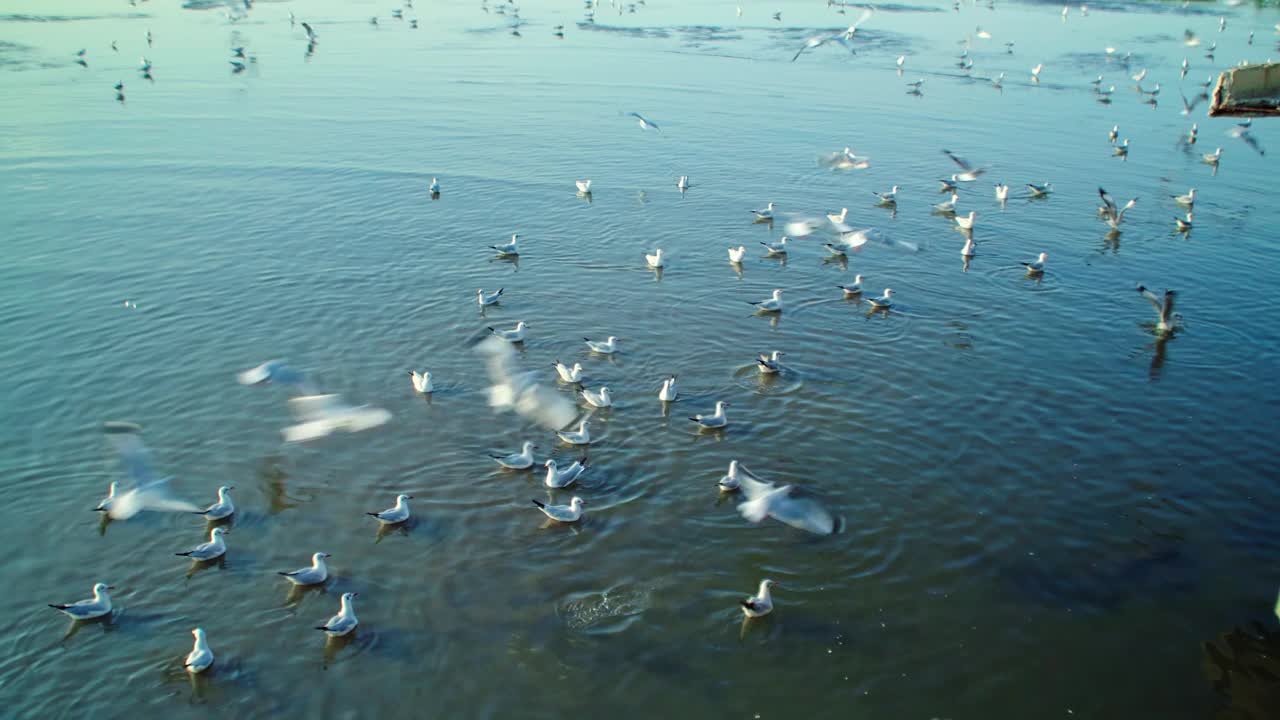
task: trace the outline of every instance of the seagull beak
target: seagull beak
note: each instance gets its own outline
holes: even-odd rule
[[[116,586],[112,586],[108,585],[107,588],[108,589],[115,589]]]

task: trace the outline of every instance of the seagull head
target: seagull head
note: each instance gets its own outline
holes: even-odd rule
[[[219,487],[218,492],[220,499],[225,497],[228,492],[234,489],[234,486],[228,486],[224,485]]]
[[[215,541],[222,536],[226,534],[225,528],[221,527],[216,527],[211,530],[211,536],[210,534],[211,541]]]
[[[533,449],[539,447],[531,442],[527,441],[523,443],[522,450],[523,453],[529,453]]]
[[[892,296],[893,292],[890,288],[886,288],[882,297],[889,298]]]
[[[863,277],[862,275],[856,273],[855,278],[855,285],[859,285],[862,283]]]
[[[783,293],[783,289],[773,289],[773,299],[778,300]]]
[[[1046,252],[1041,252],[1038,257],[1038,263],[1044,263],[1047,261],[1048,255]]]
[[[203,641],[205,637],[205,631],[201,628],[197,627],[197,628],[192,629],[191,634],[199,641]]]
[[[762,593],[767,591],[772,587],[776,586],[776,582],[770,579],[763,579],[760,584],[760,589]]]
[[[95,597],[101,597],[110,589],[114,589],[114,586],[110,586],[104,583],[98,582],[93,587],[93,593]]]
[[[571,500],[570,506],[573,510],[578,511],[586,504],[580,497],[574,496]]]
[[[413,499],[413,496],[404,494],[397,495],[397,503],[401,503],[406,500]]]
[[[313,554],[313,564],[318,565],[322,564],[324,559],[331,557],[330,554],[322,552],[317,552]]]
[[[550,470],[556,469],[557,465],[556,460],[548,458],[544,463],[544,467]]]
[[[342,593],[341,599],[341,603],[344,608],[350,607],[352,602],[355,598],[359,596],[359,593],[353,592]]]

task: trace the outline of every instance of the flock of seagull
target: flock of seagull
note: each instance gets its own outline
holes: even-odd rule
[[[102,431],[122,459],[132,485],[124,490],[114,481],[96,509],[112,520],[126,520],[144,511],[190,512],[209,521],[208,540],[176,554],[198,564],[218,561],[227,553],[225,522],[237,512],[228,484],[218,488],[216,501],[203,508],[171,496],[167,479],[154,473],[137,424],[108,421]],[[584,449],[593,442],[589,421],[563,393],[544,385],[538,373],[517,368],[512,347],[526,341],[529,325],[521,320],[511,329],[488,327],[489,337],[476,345],[486,358],[490,378],[489,403],[495,409],[512,411],[554,432],[560,443]],[[298,422],[281,430],[286,442],[316,440],[337,431],[356,432],[380,426],[392,419],[389,411],[367,405],[350,405],[338,394],[320,392],[302,372],[277,359],[238,374],[240,384],[286,386],[293,394],[288,403]],[[716,485],[723,493],[742,493],[738,511],[753,524],[770,518],[815,534],[839,533],[844,522],[795,487],[764,481],[734,460]],[[847,226],[848,207],[822,218],[797,215],[784,218],[773,201],[751,212],[756,223],[785,222],[786,232],[779,240],[760,242],[769,256],[787,255],[793,239],[828,232],[832,239],[823,245],[832,256],[843,256],[870,240],[871,231]],[[937,181],[948,198],[932,206],[933,212],[950,218],[966,239],[960,253],[967,260],[978,252],[972,233],[979,219],[977,211],[959,214],[960,191],[985,175],[986,169],[944,149],[955,170]],[[586,455],[562,468],[553,458],[537,463],[535,441],[524,441],[518,452],[490,454],[500,468],[522,472],[542,466],[545,487],[556,491],[572,487],[590,468]],[[575,388],[575,395],[591,409],[612,407],[614,400],[610,387],[585,388],[583,365],[554,360],[555,380]],[[111,586],[99,582],[93,586],[91,599],[51,606],[78,622],[112,615]],[[874,15],[874,9],[862,6],[859,18],[845,29],[808,38],[790,60],[829,44],[837,44],[854,53],[857,30]],[[357,593],[342,593],[338,612],[315,628],[332,638],[347,636],[359,626],[354,604]],[[1157,336],[1167,337],[1176,330],[1175,291],[1157,294],[1140,285],[1136,290],[1155,307]],[[328,553],[314,552],[309,566],[278,573],[295,586],[323,585],[329,578]],[[586,502],[575,494],[566,505],[532,500],[534,507],[555,523],[577,523],[584,517]],[[184,666],[192,674],[207,670],[215,660],[205,631],[197,626]],[[773,611],[773,580],[763,579],[756,593],[739,602],[745,618],[758,618]],[[1116,233],[1138,198],[1119,203],[1100,187],[1098,215]],[[701,431],[724,432],[729,426],[728,401],[719,400],[712,411],[688,417]],[[821,158],[820,163],[838,171],[868,168],[871,161],[847,148]],[[391,508],[366,514],[388,527],[410,520],[409,495],[399,494]],[[1172,198],[1187,213],[1175,219],[1178,231],[1187,232],[1192,226],[1196,189]],[[582,338],[589,353],[607,356],[620,352],[621,337],[609,336],[603,339]],[[775,288],[769,297],[748,302],[761,314],[784,313],[783,288]],[[782,373],[784,352],[775,350],[754,359],[758,372],[768,375]],[[409,370],[413,391],[427,395],[435,390],[431,371]],[[680,397],[676,375],[663,378],[656,399],[673,404]],[[866,297],[873,313],[893,309],[893,289]],[[492,291],[476,290],[476,302],[482,309],[504,301],[504,287]],[[503,257],[520,255],[520,234],[513,234],[510,240],[489,247]],[[1108,133],[1115,156],[1126,157],[1130,149],[1127,137],[1121,143],[1118,125]],[[897,208],[899,186],[875,193],[876,205]],[[851,284],[836,286],[844,297],[862,297],[864,277],[859,273]],[[669,260],[660,247],[643,256],[649,268],[663,269]],[[1029,197],[1044,198],[1054,193],[1052,183],[1025,183]],[[228,19],[237,20],[252,8],[252,0],[227,3]],[[1030,276],[1046,272],[1048,253],[1022,263]],[[1114,89],[1099,76],[1092,84],[1100,102],[1109,102]],[[628,113],[643,131],[662,132],[658,123],[637,112]],[[1140,86],[1148,71],[1131,76],[1143,96],[1152,102],[1161,90],[1158,83],[1150,91]],[[236,73],[254,59],[237,46],[230,61]],[[1262,153],[1245,122],[1231,133]],[[745,245],[727,248],[728,262],[738,266],[747,256]],[[514,35],[522,24],[513,0],[493,9],[516,18]],[[1003,206],[1009,198],[1010,186],[998,182],[994,187],[995,200]],[[592,179],[575,180],[578,194],[589,197],[593,188]],[[302,22],[311,53],[319,37],[309,24]],[[1201,159],[1216,168],[1223,154],[1220,148]],[[435,198],[443,191],[439,178],[432,178],[427,190]],[[143,56],[138,72],[150,80],[152,64]],[[597,1],[587,0],[587,22],[593,22]],[[1188,47],[1198,46],[1201,40],[1188,30],[1184,41]],[[680,176],[676,184],[681,193],[690,187],[689,176]],[[1038,82],[1044,67],[1042,62],[1031,69],[1031,80]],[[1199,125],[1193,125],[1184,142],[1194,145]],[[973,67],[966,49],[959,62],[966,71]],[[124,82],[116,84],[117,99],[124,101]],[[924,80],[907,84],[918,95]],[[976,37],[988,40],[992,35],[978,28]],[[998,87],[1005,80],[1003,72],[991,82]],[[83,49],[75,62],[87,66]],[[901,74],[907,56],[895,61]],[[154,42],[149,30],[144,37],[149,47]],[[845,4],[830,2],[843,15]],[[395,10],[392,17],[404,20],[403,11]],[[555,34],[563,38],[563,26],[555,26]],[[632,13],[645,0],[627,6]],[[1183,95],[1185,115],[1192,108]],[[621,14],[623,4],[610,0]],[[1182,61],[1183,78],[1189,63]]]

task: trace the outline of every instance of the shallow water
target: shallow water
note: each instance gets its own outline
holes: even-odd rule
[[[1058,5],[886,5],[859,32],[856,58],[831,45],[788,62],[805,37],[852,21],[815,2],[766,5],[655,0],[621,17],[602,7],[588,27],[576,2],[523,4],[521,38],[489,7],[418,2],[416,31],[377,3],[265,3],[240,22],[156,0],[141,5],[22,1],[0,20],[0,217],[4,218],[0,472],[8,559],[0,573],[0,699],[17,717],[275,715],[414,717],[559,717],[574,713],[684,717],[1205,717],[1230,706],[1244,719],[1277,716],[1277,691],[1255,657],[1280,652],[1274,622],[1280,496],[1273,483],[1278,305],[1267,281],[1277,262],[1271,160],[1225,134],[1233,122],[1181,114],[1177,63],[1190,58],[1185,92],[1237,59],[1275,56],[1275,10],[1111,4],[1061,20]],[[489,410],[471,341],[523,318],[531,324],[523,366],[582,361],[591,387],[610,385],[618,405],[594,414],[591,468],[574,491],[591,503],[580,527],[546,527],[528,499],[547,497],[537,476],[496,470],[484,455],[533,438],[560,460],[577,456],[549,433]],[[104,528],[89,511],[121,469],[97,428],[111,418],[135,421],[179,494],[208,503],[220,483],[238,488],[226,563],[194,572],[173,554],[201,540],[202,519],[151,513]],[[236,386],[233,373],[270,357],[288,357],[326,388],[394,412],[390,425],[300,446],[281,444],[285,391]],[[808,488],[846,520],[845,533],[820,539],[772,522],[750,527],[712,486],[735,457],[763,476]],[[824,261],[819,240],[796,240],[787,261],[761,258],[757,242],[782,236],[745,212],[774,200],[782,211],[819,215],[848,205],[850,224],[880,232],[845,264]],[[960,203],[979,212],[979,254],[965,269],[951,221],[930,213],[940,177],[954,171],[944,147],[991,168]],[[115,621],[69,629],[45,604],[81,598],[97,580],[117,585]],[[1183,330],[1161,343],[1136,284],[1178,289]],[[347,590],[360,592],[358,637],[328,646],[315,630]],[[327,588],[295,595],[274,572],[299,567],[316,549],[333,553]],[[736,602],[765,576],[778,580],[775,614],[744,628]],[[381,535],[362,511],[386,508],[399,491],[415,495],[413,526]],[[194,684],[180,669],[194,625],[205,627],[218,661]],[[1116,238],[1095,217],[1098,186],[1139,201]],[[834,290],[859,272],[870,289],[895,288],[896,308],[880,314]],[[995,37],[973,41],[974,77],[1009,73],[1002,93],[954,67],[964,33],[979,24]],[[1049,200],[994,202],[990,183],[1053,182]],[[731,400],[729,431],[699,435],[684,417]],[[873,159],[866,171],[828,172],[815,159],[847,145]],[[1198,187],[1194,230],[1175,234],[1171,195]],[[1127,76],[1145,65],[1164,89],[1157,107],[1143,103]],[[780,318],[755,317],[746,303],[785,287],[788,306]],[[751,366],[755,351],[785,350],[787,372],[765,380]],[[525,240],[519,263],[495,261],[485,248],[518,231]],[[411,392],[406,368],[431,368],[439,388],[429,400]],[[616,359],[587,355],[581,336],[624,337]],[[666,413],[655,397],[665,374],[679,373],[683,397]],[[1187,27],[1220,46],[1213,62],[1180,41]],[[1087,81],[1100,73],[1118,87],[1112,105],[1097,104]],[[1126,162],[1112,156],[1105,134],[1116,123],[1133,146]],[[897,213],[874,207],[871,191],[902,185]],[[473,291],[502,286],[504,303],[479,314]],[[1049,273],[1036,282],[1017,263],[1048,251]],[[236,76],[226,60],[238,44],[258,60]],[[661,245],[670,265],[657,277],[642,254]],[[739,274],[726,261],[726,246],[752,248]],[[290,8],[320,33],[311,55]],[[1264,149],[1280,143],[1269,120],[1253,128]],[[663,126],[645,134],[623,113],[636,110]],[[1107,44],[1134,53],[1128,70],[1104,55]],[[574,196],[574,178],[594,179],[592,202]],[[1202,131],[1194,149],[1177,144],[1193,120]],[[154,62],[154,83],[137,76],[139,54]],[[1218,173],[1198,160],[1222,144]],[[435,175],[445,190],[434,202],[425,189]]]

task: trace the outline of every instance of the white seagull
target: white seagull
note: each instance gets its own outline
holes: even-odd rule
[[[1138,198],[1134,198],[1128,201],[1123,208],[1118,208],[1110,194],[1106,192],[1103,188],[1099,187],[1098,191],[1101,199],[1104,204],[1100,209],[1109,226],[1117,229],[1122,222],[1125,212],[1137,205]]]
[[[510,242],[499,245],[488,246],[497,251],[500,255],[511,256],[519,254],[518,243],[519,234],[512,234]]]
[[[740,487],[740,478],[742,473],[751,474],[744,468],[742,468],[737,460],[731,461],[727,472],[717,483],[717,487],[723,492],[730,492],[737,491]]]
[[[193,511],[196,514],[204,515],[208,520],[218,520],[226,518],[234,514],[235,508],[229,493],[235,486],[219,486],[217,493],[217,501],[203,510]]]
[[[715,406],[715,412],[709,415],[698,414],[688,419],[699,424],[702,428],[713,429],[724,428],[729,423],[724,409],[730,404],[724,401],[718,401]]]
[[[639,125],[643,130],[647,130],[652,129],[660,132],[659,126],[636,112],[631,112],[627,115],[638,119]]]
[[[583,516],[584,501],[579,497],[574,496],[569,505],[549,505],[536,499],[531,500],[533,504],[550,519],[562,523],[571,523],[579,521]]]
[[[758,523],[771,516],[787,525],[819,535],[829,535],[841,531],[843,523],[835,517],[813,498],[802,495],[791,485],[777,486],[770,482],[761,480],[749,472],[737,477],[746,502],[738,504],[738,510],[749,522]]]
[[[1034,66],[1031,70],[1032,79],[1035,83],[1039,81],[1040,74],[1043,68],[1043,62]]]
[[[612,406],[612,399],[608,386],[602,386],[598,392],[593,392],[587,389],[581,390],[581,395],[588,405],[598,408],[604,408]]]
[[[92,598],[80,600],[76,602],[67,604],[49,604],[49,607],[53,608],[76,620],[89,620],[109,615],[112,610],[112,602],[107,591],[115,587],[98,582],[92,588]]]
[[[1222,148],[1218,147],[1214,153],[1210,153],[1202,155],[1202,161],[1206,164],[1214,166],[1218,166],[1222,153]]]
[[[873,193],[878,199],[878,204],[887,205],[896,204],[896,196],[899,190],[899,186],[895,185],[887,192],[879,192],[873,191]]]
[[[838,225],[843,224],[847,218],[848,208],[844,207],[839,214],[829,213],[827,215],[828,220],[833,224]]]
[[[190,557],[195,561],[205,561],[215,559],[225,554],[226,547],[222,537],[226,532],[223,527],[215,527],[210,531],[210,541],[198,545],[191,550],[174,554],[178,556]]]
[[[728,250],[729,262],[736,264],[740,264],[746,256],[746,247],[741,245],[736,248],[730,247]]]
[[[552,458],[545,461],[544,466],[547,472],[543,482],[546,487],[555,489],[568,487],[574,483],[587,468],[587,458],[583,457],[562,470],[558,470],[556,461]]]
[[[842,290],[844,296],[848,297],[862,294],[862,286],[863,276],[858,273],[855,277],[855,282],[850,285],[839,285],[838,288]]]
[[[1162,335],[1167,334],[1173,330],[1176,319],[1174,312],[1174,305],[1176,292],[1172,290],[1166,290],[1162,300],[1144,286],[1139,285],[1137,291],[1151,303],[1158,313],[1157,333]]]
[[[678,396],[678,392],[676,376],[673,375],[663,381],[658,397],[661,402],[674,402]]]
[[[758,618],[769,614],[773,609],[773,602],[770,590],[776,583],[769,579],[765,579],[760,582],[758,593],[739,601],[745,615],[749,618]]]
[[[280,571],[276,574],[283,576],[295,585],[305,586],[324,583],[328,577],[328,572],[325,559],[332,556],[322,552],[315,552],[312,557],[312,565],[293,571]]]
[[[381,523],[390,525],[401,523],[409,519],[410,515],[410,509],[406,501],[413,498],[413,496],[403,494],[398,495],[394,506],[388,509],[377,512],[367,512],[366,514],[375,518]]]
[[[335,394],[318,395],[290,398],[289,407],[299,423],[282,429],[283,438],[289,442],[302,442],[324,437],[339,429],[352,433],[381,426],[392,418],[390,411],[368,405],[352,406],[343,401],[341,395]]]
[[[968,216],[956,216],[954,220],[957,226],[964,230],[971,230],[974,226],[976,218],[976,212],[971,210]]]
[[[591,352],[608,355],[616,353],[618,349],[617,344],[620,340],[614,336],[609,336],[605,342],[595,341],[585,337],[583,339],[589,348]]]
[[[95,509],[107,513],[111,519],[127,519],[144,510],[181,512],[198,512],[198,507],[189,502],[172,498],[168,491],[169,477],[156,477],[150,463],[149,452],[140,437],[141,427],[132,423],[111,421],[104,423],[103,429],[107,438],[115,448],[124,463],[126,472],[133,482],[133,487],[122,493],[118,492],[118,483],[111,483],[107,497],[102,500]]]
[[[649,268],[659,269],[665,267],[665,258],[661,249],[656,249],[653,254],[645,254],[646,262]]]
[[[955,164],[961,168],[962,172],[952,176],[952,180],[956,182],[969,182],[974,181],[985,172],[985,168],[975,167],[968,162],[945,148],[942,152],[948,156]]]
[[[487,328],[494,336],[502,340],[512,343],[520,343],[524,341],[527,327],[527,324],[523,321],[519,321],[513,330],[498,330],[492,327]]]
[[[185,656],[184,667],[189,673],[196,674],[202,672],[212,665],[214,659],[214,655],[208,644],[205,632],[202,628],[195,628],[191,632],[194,637],[193,649]]]
[[[483,289],[477,289],[477,301],[479,306],[483,307],[497,304],[505,288],[500,288],[496,291],[487,295]]]
[[[750,211],[756,216],[756,221],[760,222],[773,220],[774,218],[775,202],[769,202],[765,208]]]
[[[1175,195],[1171,196],[1175,201],[1179,205],[1190,207],[1194,205],[1196,193],[1196,188],[1190,188],[1189,193],[1182,195]]]
[[[786,354],[784,352],[775,350],[770,354],[760,353],[756,361],[757,368],[763,374],[776,374],[781,371],[780,358]]]
[[[326,632],[329,637],[335,637],[344,636],[352,632],[358,626],[358,620],[354,611],[353,600],[360,595],[353,592],[342,593],[340,609],[338,613],[330,618],[322,625],[315,628]]]
[[[577,431],[558,431],[557,434],[560,439],[567,444],[572,445],[589,445],[591,441],[588,425],[588,420],[584,419],[579,422]]]
[[[750,301],[749,303],[757,308],[757,310],[764,312],[781,312],[783,308],[781,297],[783,289],[774,289],[771,298],[763,301]]]
[[[776,242],[770,242],[762,241],[759,243],[765,247],[769,256],[787,255],[787,248],[788,238],[785,236]]]
[[[589,178],[584,180],[579,180],[575,181],[578,192],[582,194],[587,194],[591,192],[591,186],[592,182]]]
[[[958,194],[953,192],[949,199],[934,205],[934,210],[943,213],[954,213],[956,204],[958,203],[959,198]]]
[[[995,186],[995,198],[1002,203],[1008,200],[1009,187],[1007,184],[997,183]]]
[[[892,289],[886,288],[882,296],[878,297],[869,298],[870,304],[877,308],[889,308],[892,306],[892,302],[891,298],[893,293]]]
[[[499,465],[507,469],[520,470],[531,468],[534,463],[533,450],[537,447],[534,443],[526,441],[522,446],[521,452],[517,453],[502,455],[490,454],[490,457],[496,461]]]
[[[568,383],[579,383],[582,378],[582,367],[580,363],[576,363],[571,367],[564,365],[561,361],[556,360],[553,365],[561,381]]]
[[[1048,254],[1045,252],[1040,252],[1037,260],[1032,262],[1021,262],[1027,269],[1028,274],[1041,274],[1045,271]]]
[[[689,188],[690,186],[689,180],[689,176],[685,175],[682,175],[678,178],[677,187],[682,193]]]
[[[415,370],[410,370],[409,372],[414,390],[421,394],[428,394],[433,392],[434,389],[431,372],[427,371],[420,373]]]

